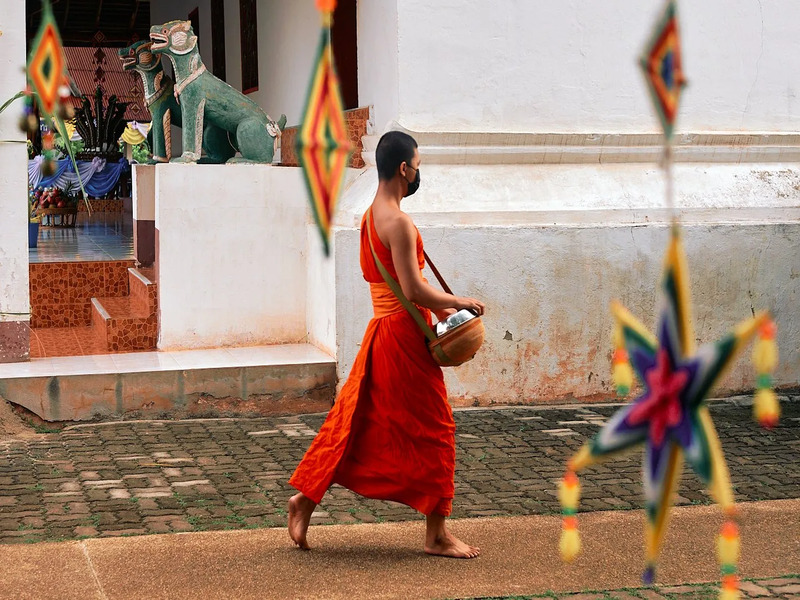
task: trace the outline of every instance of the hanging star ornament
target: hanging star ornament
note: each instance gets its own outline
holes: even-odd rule
[[[640,60],[653,103],[662,125],[665,135],[668,140],[672,137],[680,99],[681,92],[686,83],[682,68],[676,1],[668,0],[662,15],[655,28]]]
[[[302,167],[313,213],[322,238],[323,248],[327,257],[330,251],[329,239],[333,219],[352,149],[345,122],[343,106],[333,59],[330,28],[336,0],[317,0],[317,6],[322,14],[323,24],[317,57],[308,92],[303,121],[297,136],[296,147],[299,162]]]
[[[704,402],[740,351],[758,334],[752,357],[758,376],[754,412],[761,425],[771,427],[777,423],[780,409],[772,387],[772,375],[777,365],[776,326],[766,311],[744,321],[716,342],[696,348],[692,321],[687,262],[682,243],[680,228],[673,209],[672,157],[669,148],[684,79],[681,67],[675,0],[669,0],[642,60],[646,79],[665,134],[665,170],[667,182],[667,203],[674,215],[658,295],[656,332],[652,333],[618,302],[612,305],[615,324],[612,378],[619,394],[625,397],[632,388],[634,373],[640,384],[641,394],[614,414],[595,437],[572,458],[558,489],[563,515],[560,549],[563,559],[572,561],[581,549],[576,520],[581,489],[576,472],[634,446],[644,445],[644,491],[646,507],[646,567],[642,579],[648,585],[654,582],[656,564],[666,527],[668,514],[684,462],[688,463],[708,489],[727,517],[716,543],[722,575],[721,600],[739,599],[737,567],[739,556],[739,538],[729,473],[710,413]]]
[[[649,584],[653,582],[656,562],[662,540],[673,495],[685,460],[708,487],[713,497],[727,515],[733,515],[734,505],[728,470],[711,416],[704,401],[743,347],[757,334],[766,339],[775,334],[768,313],[764,312],[742,322],[731,332],[716,342],[705,344],[695,351],[687,267],[679,229],[676,225],[672,230],[659,291],[657,332],[653,335],[622,305],[615,303],[612,308],[617,326],[615,333],[616,355],[624,353],[628,357],[642,388],[641,394],[615,414],[594,438],[573,457],[568,466],[569,476],[562,485],[575,484],[574,473],[610,456],[640,444],[644,445],[644,488],[647,518],[646,545],[647,567],[642,579]],[[575,507],[565,516],[574,517]]]

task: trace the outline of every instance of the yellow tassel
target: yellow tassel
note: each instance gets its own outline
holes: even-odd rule
[[[719,596],[719,600],[740,600],[740,593],[738,589],[734,590],[722,589]]]
[[[580,484],[577,476],[573,471],[568,471],[559,483],[559,500],[563,509],[573,512],[577,511],[580,498]]]
[[[766,338],[761,338],[754,345],[752,358],[754,366],[759,374],[766,373],[772,373],[777,366],[779,358],[778,353],[778,349],[774,339]]]
[[[720,564],[734,566],[738,563],[740,552],[740,542],[738,528],[732,521],[727,521],[722,527],[720,534],[717,541],[717,553]]]
[[[621,362],[613,365],[612,374],[612,380],[615,387],[620,393],[620,395],[627,395],[627,392],[631,389],[633,382],[633,372],[631,366],[628,362]]]
[[[721,591],[719,596],[720,600],[738,600],[740,596],[738,577],[735,575],[725,575],[722,579]]]
[[[762,426],[770,428],[776,426],[779,420],[780,414],[780,405],[774,391],[768,388],[762,388],[757,391],[754,404],[754,411],[756,419]]]
[[[581,543],[579,533],[577,527],[577,519],[574,517],[565,517],[563,521],[563,527],[559,545],[562,558],[565,562],[570,562],[575,559],[580,552],[581,548]]]

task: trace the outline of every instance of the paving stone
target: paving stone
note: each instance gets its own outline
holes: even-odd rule
[[[85,427],[40,439],[21,442],[0,457],[0,518],[14,520],[0,531],[15,531],[21,517],[47,518],[48,528],[35,539],[117,534],[121,531],[160,532],[206,528],[240,528],[246,526],[284,526],[287,500],[295,491],[286,483],[325,418],[319,415],[298,415],[290,418],[276,417],[195,422],[123,423]],[[597,430],[597,423],[611,417],[615,407],[536,409],[524,408],[456,411],[457,435],[454,517],[532,514],[556,514],[560,509],[556,492],[566,458]],[[731,402],[714,402],[710,408],[728,459],[738,501],[800,497],[800,396],[783,403],[784,420],[766,436],[752,427],[751,407]],[[582,472],[583,511],[642,507],[641,454],[634,454]],[[421,517],[412,509],[387,502],[367,500],[334,485],[313,518],[315,523],[415,520]],[[697,479],[687,473],[680,482],[678,504],[707,503],[711,500]],[[0,542],[18,543],[31,537],[0,535]],[[797,579],[778,577],[777,588],[800,584]],[[94,529],[96,533],[74,533],[78,526]],[[83,520],[65,533],[66,524],[77,518]],[[647,590],[660,599],[663,591]],[[63,505],[81,507],[66,512]]]
[[[779,586],[783,586],[795,584],[799,582],[800,580],[793,578],[776,578],[772,579],[767,579],[759,581],[759,585],[765,586],[771,588]]]
[[[647,600],[668,600],[667,597],[654,590],[650,589],[641,589],[635,591],[642,599]]]
[[[762,586],[752,582],[748,581],[740,581],[740,590],[745,593],[750,597],[765,597],[771,596],[771,592]]]
[[[665,587],[659,588],[659,592],[663,594],[686,594],[693,593],[697,592],[697,587],[685,585],[686,586],[681,586]]]
[[[773,593],[782,594],[782,595],[789,594],[800,594],[800,583],[795,583],[783,586],[771,587]]]

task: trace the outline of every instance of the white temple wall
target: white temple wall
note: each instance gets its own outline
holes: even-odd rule
[[[0,362],[27,359],[29,349],[29,336],[28,327],[30,310],[27,229],[27,164],[26,135],[17,128],[22,108],[22,100],[17,100],[0,117]],[[4,6],[0,39],[0,105],[25,87],[26,83],[23,68],[26,62],[25,2],[11,2]]]
[[[358,4],[358,71],[359,105],[373,107],[374,121],[379,133],[382,133],[386,124],[397,118],[398,110],[399,63],[400,59],[398,43],[398,0],[360,0]],[[423,62],[431,58],[416,54],[408,60]],[[416,85],[428,85],[421,79]]]
[[[654,306],[667,239],[669,215],[663,208],[648,207],[648,201],[663,194],[662,175],[644,165],[574,166],[517,166],[513,186],[532,201],[529,211],[497,197],[468,201],[456,193],[456,200],[449,203],[435,184],[445,170],[478,171],[475,178],[490,177],[479,167],[426,167],[419,193],[403,203],[419,228],[428,251],[456,294],[478,297],[486,302],[486,341],[475,360],[459,368],[445,370],[450,398],[458,405],[549,402],[575,398],[613,398],[610,370],[612,318],[608,307],[613,299],[621,300],[648,328],[655,324]],[[786,192],[800,183],[800,168],[788,165],[729,165],[718,173],[702,175],[710,165],[678,165],[677,174],[686,250],[688,255],[697,341],[714,342],[739,321],[762,309],[770,309],[778,322],[781,365],[776,374],[777,386],[796,386],[800,378],[800,323],[796,307],[800,293],[800,208],[786,198]],[[372,311],[368,286],[364,285],[359,265],[359,218],[372,199],[378,181],[374,169],[369,169],[350,187],[343,200],[336,231],[336,330],[338,374],[343,379],[348,375]],[[721,393],[753,388],[754,374],[748,346],[719,387]],[[721,197],[737,188],[753,201],[740,208],[718,208]],[[590,186],[579,179],[571,186],[567,174],[581,168],[596,182]],[[590,210],[573,210],[585,204]]]
[[[415,131],[516,132],[557,133],[581,132],[604,133],[653,132],[659,130],[637,61],[663,1],[633,2],[629,0],[569,0],[560,2],[499,0],[488,3],[479,0],[435,2],[423,0],[396,0],[398,25],[399,105],[395,119],[404,127]],[[800,102],[798,93],[800,42],[794,25],[800,17],[800,4],[792,0],[757,2],[750,0],[707,0],[679,4],[685,74],[690,82],[684,93],[678,126],[679,131],[800,131]],[[375,19],[387,18],[389,10],[374,14]],[[387,123],[377,120],[379,130]]]

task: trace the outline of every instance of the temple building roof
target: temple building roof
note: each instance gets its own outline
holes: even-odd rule
[[[102,87],[106,98],[114,94],[121,101],[130,103],[125,114],[125,121],[149,122],[151,117],[144,100],[141,77],[136,73],[123,71],[121,62],[117,57],[117,48],[103,47],[65,47],[65,51],[69,75],[81,94],[92,97],[98,84]],[[76,109],[82,104],[79,98],[73,97],[69,100]]]

